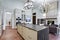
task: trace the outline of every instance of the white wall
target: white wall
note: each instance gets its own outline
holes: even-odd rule
[[[4,11],[3,15],[4,13],[3,18],[3,30],[5,30],[6,26],[6,15]]]
[[[35,9],[34,8],[33,13],[36,12],[37,20],[38,18],[40,19],[47,18],[42,15],[45,13],[41,13],[40,10],[41,9]]]
[[[14,19],[14,14],[12,14],[12,28],[14,29],[15,28]]]
[[[58,2],[58,17],[57,15],[58,26],[60,23],[60,0]]]
[[[0,25],[2,25],[2,11],[0,9]]]
[[[21,17],[21,13],[22,15],[21,10],[22,9],[15,9],[15,14],[16,18],[19,17]]]

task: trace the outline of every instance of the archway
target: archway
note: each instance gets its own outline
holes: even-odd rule
[[[11,26],[11,13],[10,12],[6,12],[6,26]]]
[[[4,30],[5,30],[7,26],[8,28],[8,26],[12,28],[12,23],[11,25],[12,19],[12,15],[11,17],[12,13],[10,12],[4,12],[4,19],[3,17],[4,21],[3,23],[4,25]]]

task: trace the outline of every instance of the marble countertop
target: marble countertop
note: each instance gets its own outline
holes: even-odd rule
[[[38,31],[42,30],[48,27],[44,26],[37,25],[29,24],[18,24],[22,26],[22,27],[26,27],[33,30]]]

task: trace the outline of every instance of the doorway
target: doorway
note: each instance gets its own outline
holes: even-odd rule
[[[33,13],[32,22],[34,24],[36,24],[36,13]]]
[[[12,18],[11,17],[11,13],[10,12],[6,12],[6,26],[12,27],[11,22]]]

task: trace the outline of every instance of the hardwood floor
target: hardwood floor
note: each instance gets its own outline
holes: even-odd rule
[[[2,36],[0,39],[1,40],[23,40],[19,35],[17,32],[17,30],[13,29],[10,28],[12,27],[7,27]]]
[[[60,35],[57,36],[52,34],[49,34],[49,40],[60,40]]]
[[[5,31],[3,33],[2,38],[1,36],[0,40],[24,40],[18,35],[20,34],[18,34],[16,29],[12,29],[11,27],[7,26]],[[49,40],[60,40],[60,36],[56,36],[51,34],[49,34]]]
[[[49,40],[57,40],[58,37],[52,34],[49,34]]]

